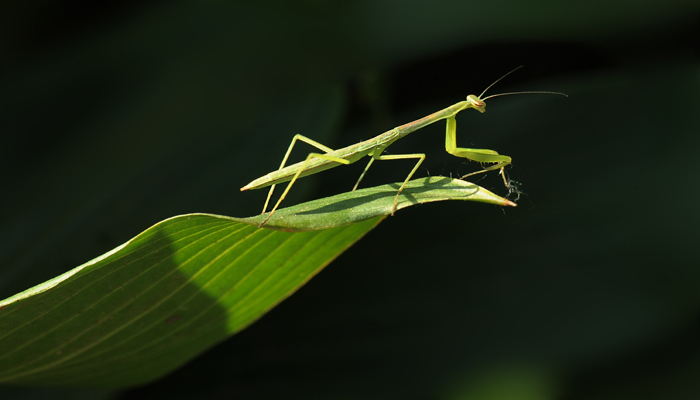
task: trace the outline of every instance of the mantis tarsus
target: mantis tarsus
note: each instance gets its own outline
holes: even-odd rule
[[[481,98],[492,86],[522,66],[519,66],[501,77],[486,88],[479,96],[470,95],[464,100],[420,119],[394,128],[368,140],[335,150],[299,134],[295,135],[283,159],[279,169],[255,180],[243,187],[241,191],[266,187],[271,185],[262,213],[264,214],[277,183],[290,182],[267,217],[259,226],[260,228],[270,219],[297,179],[339,166],[351,164],[366,156],[372,157],[353,188],[353,192],[357,188],[367,171],[375,160],[418,159],[416,163],[397,192],[392,211],[392,217],[396,209],[399,196],[407,183],[425,159],[425,154],[418,153],[414,154],[382,155],[385,149],[396,141],[415,131],[440,120],[446,119],[446,151],[453,155],[482,163],[494,163],[478,171],[463,175],[460,179],[476,174],[499,169],[507,188],[509,186],[503,170],[511,161],[511,157],[499,154],[493,150],[456,147],[456,114],[465,109],[473,108],[482,113],[485,112],[485,100],[498,96],[528,93],[538,93],[566,95],[558,92],[535,91],[502,93]],[[304,161],[285,167],[286,162],[297,140],[302,141],[323,151],[325,153],[310,153]]]

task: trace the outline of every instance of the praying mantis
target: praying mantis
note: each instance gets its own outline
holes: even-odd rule
[[[394,128],[370,139],[339,149],[335,150],[302,135],[295,135],[283,159],[279,169],[252,181],[239,190],[243,191],[271,186],[261,214],[264,214],[277,184],[290,181],[286,188],[267,217],[258,227],[262,227],[273,215],[297,179],[343,165],[349,165],[367,156],[371,158],[352,190],[356,190],[368,170],[375,160],[389,160],[416,159],[417,162],[398,190],[395,197],[391,215],[395,213],[400,195],[406,185],[425,159],[426,155],[421,153],[409,154],[383,155],[384,150],[398,140],[426,126],[441,120],[446,119],[446,133],[445,150],[450,154],[478,162],[491,164],[478,171],[463,175],[460,179],[476,174],[499,169],[506,187],[509,187],[504,171],[505,166],[509,165],[512,159],[493,150],[485,149],[461,148],[456,146],[456,114],[466,109],[473,108],[481,113],[485,112],[485,100],[499,96],[530,93],[553,94],[567,96],[566,94],[557,92],[536,91],[501,93],[482,98],[485,93],[495,84],[521,67],[519,66],[499,78],[486,88],[479,96],[469,94],[466,99],[422,118]],[[325,153],[309,153],[305,160],[285,167],[288,158],[297,141],[302,141],[323,151]]]

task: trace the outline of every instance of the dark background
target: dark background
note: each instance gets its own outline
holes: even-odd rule
[[[566,92],[570,97],[527,95],[490,99],[485,115],[468,110],[458,116],[458,146],[495,149],[514,158],[508,173],[524,193],[516,210],[463,201],[416,206],[387,219],[301,290],[254,325],[158,382],[133,390],[0,388],[0,399],[306,398],[310,399],[700,399],[700,265],[698,258],[700,117],[700,4],[695,0],[621,1],[401,1],[397,0],[224,2],[220,1],[46,1],[5,1],[0,11],[0,299],[56,276],[117,246],[160,220],[182,213],[204,212],[243,217],[260,212],[267,191],[241,193],[238,188],[277,167],[293,135],[299,133],[338,149],[477,94],[508,70],[526,65],[489,91],[546,90]],[[462,174],[479,168],[444,152],[444,125],[438,124],[417,132],[388,149],[391,154],[425,152],[428,158],[416,176]],[[364,162],[300,180],[285,205],[351,190]],[[363,183],[364,187],[403,180],[413,161],[375,164]],[[500,194],[507,193],[495,172],[478,178],[480,184]],[[293,156],[300,160],[309,149],[299,149]]]

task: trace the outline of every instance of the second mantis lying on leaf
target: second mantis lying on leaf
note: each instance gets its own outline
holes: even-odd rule
[[[415,131],[440,120],[446,119],[446,151],[453,155],[482,163],[494,163],[479,171],[464,175],[460,179],[476,174],[499,169],[506,187],[510,187],[503,171],[504,167],[511,163],[511,157],[499,154],[493,150],[456,147],[456,114],[465,109],[473,108],[482,113],[485,112],[485,100],[498,96],[528,93],[538,93],[568,95],[557,92],[535,91],[503,93],[481,98],[493,85],[522,66],[520,66],[504,75],[486,88],[479,96],[469,95],[465,100],[417,120],[394,128],[375,137],[337,150],[332,149],[302,135],[295,135],[283,159],[279,169],[257,179],[242,187],[241,191],[266,187],[271,185],[262,213],[264,214],[277,183],[290,182],[267,217],[258,227],[262,227],[273,215],[297,179],[339,166],[351,164],[366,156],[372,157],[353,188],[353,192],[357,188],[367,171],[375,160],[418,159],[416,163],[397,192],[394,202],[392,216],[395,212],[399,196],[407,183],[425,159],[425,154],[418,153],[412,154],[382,155],[385,149],[396,141]],[[304,161],[285,167],[286,162],[297,140],[307,143],[323,151],[325,153],[310,153]]]

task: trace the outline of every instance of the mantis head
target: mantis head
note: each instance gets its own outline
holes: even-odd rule
[[[484,113],[486,104],[479,97],[475,95],[468,95],[467,97],[467,101],[470,105],[473,108],[477,110],[482,113]]]

